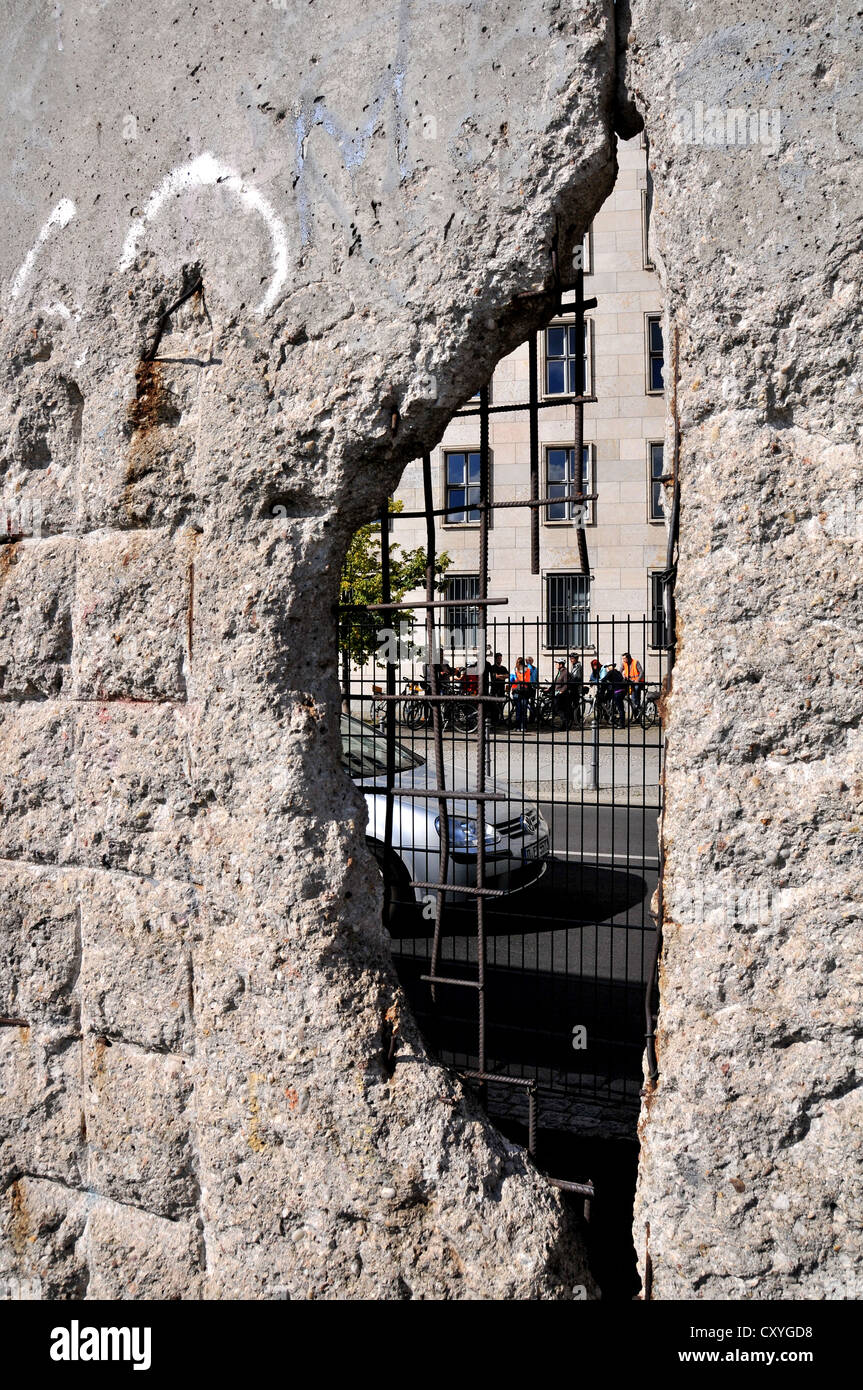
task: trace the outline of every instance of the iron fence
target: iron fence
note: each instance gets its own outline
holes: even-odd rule
[[[547,649],[545,620],[488,619],[476,642],[456,642],[447,621],[434,621],[434,663],[427,661],[426,624],[400,622],[396,674],[387,691],[387,666],[371,661],[352,675],[350,703],[353,736],[379,739],[379,774],[365,782],[370,807],[370,841],[387,869],[394,897],[388,921],[397,967],[428,1040],[445,1061],[465,1072],[511,1077],[535,1086],[537,1097],[567,1095],[625,1107],[638,1103],[644,1042],[644,995],[653,962],[655,927],[649,909],[659,870],[657,831],[662,781],[663,741],[660,694],[665,675],[666,651],[651,647],[652,620],[647,616],[591,620],[584,645],[574,652],[581,678],[571,681],[569,654]],[[448,820],[462,819],[486,822],[482,878],[471,846],[449,846],[456,879],[437,913],[439,788],[446,790]],[[609,683],[591,679],[591,661],[620,663],[624,651],[640,666],[645,683],[620,686],[616,698]],[[518,658],[536,653],[537,676],[520,702],[512,679]],[[472,888],[484,887],[483,938],[477,933]],[[485,1010],[484,1049],[480,1051],[476,991],[481,979]],[[388,851],[381,808],[390,785],[393,809]],[[476,774],[481,708],[485,708],[482,778]],[[387,783],[387,727],[393,725],[393,777]],[[431,990],[429,976],[460,982]],[[434,707],[440,709],[440,749],[436,749]]]

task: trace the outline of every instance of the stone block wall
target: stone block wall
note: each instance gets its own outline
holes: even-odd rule
[[[0,134],[10,169],[3,186],[2,481],[8,533],[0,550],[0,1050],[0,1274],[40,1280],[45,1297],[573,1298],[596,1292],[560,1199],[519,1150],[492,1130],[462,1085],[430,1060],[402,1001],[382,934],[377,873],[364,847],[363,801],[340,768],[334,603],[342,554],[355,525],[375,514],[401,471],[552,301],[551,244],[575,245],[614,181],[612,8],[609,3],[512,5],[317,7],[313,26],[298,8],[220,4],[206,24],[182,3],[161,7],[158,25],[125,0],[104,10],[45,16],[26,6],[6,74]]]
[[[678,657],[669,704],[658,1083],[645,1096],[634,1241],[652,1298],[859,1298],[863,1292],[860,1163],[863,1086],[861,947],[863,767],[860,548],[863,537],[859,301],[861,263],[860,16],[844,2],[816,13],[780,3],[765,10],[728,0],[710,11],[678,3],[634,4],[627,79],[646,121],[655,191],[652,229],[666,293],[667,334],[679,333],[680,553],[678,572]]]

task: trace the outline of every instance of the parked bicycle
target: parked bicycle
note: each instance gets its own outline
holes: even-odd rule
[[[403,723],[413,730],[424,727],[431,723],[431,706],[425,697],[429,690],[428,682],[422,679],[407,678],[404,683],[402,694],[404,699],[401,718]]]
[[[589,720],[593,707],[587,687],[574,688],[572,684],[561,689],[550,684],[541,689],[538,697],[536,710],[539,723],[556,731],[566,730],[576,727],[583,727]]]
[[[425,680],[405,680],[403,691],[402,722],[412,729],[428,727],[432,722],[432,703],[427,697],[430,691],[429,683]],[[474,733],[479,726],[478,703],[457,701],[441,701],[442,728],[444,732]],[[479,678],[475,672],[470,672],[462,668],[455,668],[450,677],[442,677],[440,693],[479,696]]]
[[[594,716],[600,724],[607,727],[620,728],[637,723],[645,730],[656,724],[659,719],[658,704],[659,692],[643,686],[637,687],[640,692],[640,699],[636,703],[635,694],[635,686],[629,681],[619,703],[615,701],[611,687],[599,687],[595,699]]]

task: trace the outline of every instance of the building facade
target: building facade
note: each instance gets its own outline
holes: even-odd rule
[[[540,412],[540,495],[560,499],[540,510],[541,574],[530,573],[530,510],[521,508],[493,511],[489,537],[490,594],[507,596],[507,608],[490,610],[490,617],[530,628],[546,670],[562,648],[592,653],[602,642],[595,620],[631,620],[646,637],[633,642],[647,658],[665,645],[660,576],[665,564],[666,538],[663,505],[665,405],[661,295],[648,247],[649,183],[645,148],[638,137],[620,144],[618,181],[585,239],[585,296],[598,302],[586,315],[585,392],[598,398],[584,408],[584,445],[580,477],[573,447],[573,406],[544,405]],[[479,422],[477,416],[453,420],[432,457],[435,507],[451,509],[438,528],[438,546],[452,557],[447,575],[450,598],[464,598],[467,606],[447,612],[443,641],[457,651],[475,645],[478,615],[468,602],[478,591],[478,511],[471,505],[479,496]],[[529,496],[529,414],[502,412],[490,415],[491,501]],[[573,317],[558,318],[537,336],[542,401],[575,392],[575,328]],[[492,406],[528,400],[528,342],[498,363],[489,389]],[[406,468],[396,495],[408,512],[423,510],[422,467],[418,460]],[[407,519],[393,523],[393,540],[409,548],[425,544],[424,522]],[[580,572],[577,526],[585,524],[591,574]],[[573,499],[579,490],[596,496],[585,504]]]

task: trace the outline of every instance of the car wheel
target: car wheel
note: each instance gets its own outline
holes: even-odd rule
[[[367,839],[366,843],[378,866],[382,884],[385,890],[382,918],[384,926],[392,933],[409,926],[415,928],[420,918],[420,912],[414,892],[410,885],[411,877],[406,866],[395,851],[391,849],[387,855],[383,844]],[[386,889],[389,895],[388,903]]]

